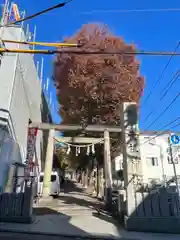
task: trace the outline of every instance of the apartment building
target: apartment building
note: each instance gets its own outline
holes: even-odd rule
[[[42,94],[41,83],[39,79],[38,74],[34,60],[34,56],[32,54],[14,53],[5,53],[1,56],[0,73],[1,82],[0,93],[0,132],[1,148],[4,147],[4,154],[1,150],[0,159],[0,187],[3,188],[6,183],[10,168],[9,168],[14,163],[22,164],[26,162],[28,129],[29,122],[41,122],[42,118],[41,113],[44,106],[44,101],[42,101]],[[2,27],[0,32],[2,40],[23,41],[27,41],[28,37],[26,33],[26,29],[19,25],[11,25],[3,28]],[[38,131],[35,148],[35,160],[39,169],[41,169],[42,151],[43,141],[42,136],[42,132]],[[1,47],[5,47],[11,49],[30,49],[28,45],[20,44],[6,41],[6,42],[1,41]],[[8,152],[8,157],[4,158],[7,154]]]
[[[173,167],[172,161],[169,154],[169,145],[168,140],[169,136],[169,132],[163,132],[157,136],[157,132],[153,131],[146,131],[140,133],[140,144],[141,164],[142,174],[144,183],[162,183],[166,182],[174,177],[175,175],[180,176],[180,145],[174,146],[173,144],[172,149],[174,165]],[[123,156],[119,154],[112,163],[112,171],[113,179],[116,181],[115,179],[119,179],[118,175],[119,169],[123,170]],[[175,170],[174,168],[175,165]],[[122,170],[121,173],[122,175]]]
[[[0,123],[2,127],[6,126],[9,134],[19,145],[20,149],[19,149],[21,158],[22,159],[18,161],[24,162],[26,158],[27,146],[27,135],[28,133],[27,128],[30,121],[37,122],[41,122],[41,85],[39,80],[38,75],[34,61],[33,55],[28,54],[8,53],[4,53],[1,59],[0,74],[1,78],[0,99]],[[16,26],[12,25],[13,26],[4,27],[1,31],[1,38],[6,40],[27,41],[27,38],[24,30],[21,26],[17,25]],[[17,49],[29,49],[29,45],[25,45],[14,43],[5,42],[4,44],[6,48]],[[36,146],[37,156],[40,160],[40,145],[41,133],[39,132],[37,136],[37,142]]]
[[[142,170],[144,181],[145,182],[150,182],[155,181],[159,182],[166,181],[175,176],[174,168],[169,154],[169,145],[168,141],[169,133],[164,133],[158,136],[157,137],[157,132],[149,131],[145,131],[147,132],[141,132],[140,137],[140,148],[141,152]],[[177,175],[180,175],[180,151],[179,147],[173,146],[173,159]]]

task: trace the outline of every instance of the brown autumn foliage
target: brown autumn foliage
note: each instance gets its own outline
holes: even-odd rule
[[[54,67],[54,79],[57,91],[57,95],[60,103],[60,114],[64,123],[71,124],[79,124],[83,118],[87,124],[92,124],[96,123],[118,125],[121,117],[120,108],[120,104],[124,101],[134,101],[138,103],[142,94],[144,86],[144,78],[139,73],[139,63],[134,55],[120,55],[116,54],[110,55],[82,55],[67,53],[61,53],[56,56]],[[136,49],[134,45],[126,44],[123,39],[112,34],[106,26],[98,24],[86,24],[73,36],[65,39],[65,42],[70,43],[83,43],[81,50],[96,51],[135,51]]]

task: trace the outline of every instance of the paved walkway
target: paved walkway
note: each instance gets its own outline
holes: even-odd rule
[[[55,235],[64,235],[89,236],[98,236],[102,236],[102,239],[106,239],[105,237],[121,239],[145,240],[175,240],[180,239],[180,235],[154,234],[132,232],[128,232],[121,228],[120,228],[118,223],[110,216],[105,212],[103,211],[99,214],[98,209],[103,209],[103,204],[94,198],[85,193],[79,184],[76,184],[71,182],[67,184],[64,190],[57,199],[49,198],[43,201],[36,205],[34,210],[36,214],[36,220],[31,224],[20,224],[4,223],[0,223],[0,230],[3,231],[3,229],[7,231],[22,232],[26,232],[31,235],[35,233],[41,233]],[[94,239],[98,239],[97,237]]]

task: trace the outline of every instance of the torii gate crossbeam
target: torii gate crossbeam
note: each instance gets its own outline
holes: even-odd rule
[[[56,131],[76,131],[80,130],[88,132],[105,132],[103,131],[108,130],[110,132],[121,132],[121,128],[120,126],[116,126],[100,125],[89,125],[85,127],[84,127],[80,125],[69,125],[59,124],[41,123],[31,123],[29,126],[29,128],[38,128],[38,129],[43,131],[44,130],[50,130],[52,129]]]

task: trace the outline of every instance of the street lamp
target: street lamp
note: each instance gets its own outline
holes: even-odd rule
[[[158,144],[150,142],[148,143],[153,146],[157,146],[159,148],[160,152],[160,156],[162,171],[162,176],[165,188],[166,186],[166,178],[164,169],[163,154],[162,146]]]

